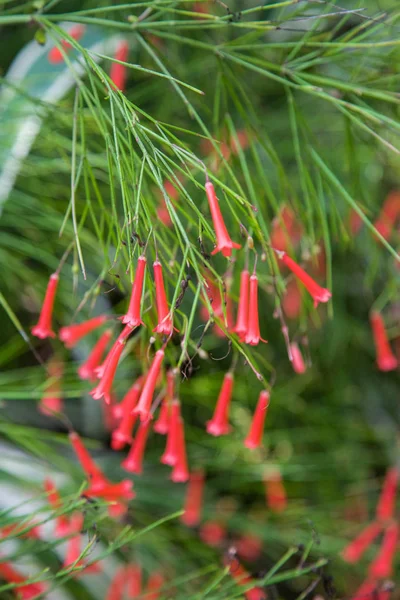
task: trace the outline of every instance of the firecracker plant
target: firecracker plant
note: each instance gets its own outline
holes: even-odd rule
[[[148,599],[246,600],[326,598],[393,600],[398,597],[400,523],[399,519],[400,203],[399,5],[389,0],[286,0],[279,2],[145,0],[131,3],[3,0],[0,13],[1,79],[0,106],[0,237],[2,330],[1,365],[0,598]]]

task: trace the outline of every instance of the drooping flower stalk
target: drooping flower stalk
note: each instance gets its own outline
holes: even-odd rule
[[[155,332],[169,337],[173,331],[173,324],[168,305],[161,264],[157,259],[153,264],[155,284],[156,302],[157,307],[158,323],[154,330]]]
[[[108,405],[111,401],[112,387],[113,382],[120,358],[125,346],[125,342],[117,340],[110,352],[109,357],[106,361],[103,374],[98,385],[89,394],[96,400],[103,398]]]
[[[162,362],[164,358],[164,350],[162,348],[156,352],[151,366],[146,377],[144,385],[138,403],[134,409],[134,414],[139,414],[141,421],[146,421],[150,418],[152,418],[150,411],[154,392],[161,369]]]
[[[73,348],[80,340],[93,331],[99,327],[104,324],[107,319],[107,315],[100,315],[90,319],[81,323],[68,326],[62,327],[59,332],[59,336],[60,340],[64,343],[67,348]]]
[[[328,302],[332,295],[329,290],[318,285],[311,276],[307,273],[288,255],[285,252],[277,251],[278,256],[282,261],[294,274],[302,283],[310,294],[314,301],[314,307],[317,307],[319,303],[323,303]]]
[[[49,51],[48,56],[48,61],[53,64],[57,64],[64,61],[64,57],[60,49],[55,46]],[[72,26],[68,33],[75,41],[81,39],[85,31],[85,25],[77,24]],[[72,44],[67,40],[62,40],[61,45],[64,51],[64,52],[68,53],[72,48]]]
[[[388,468],[376,510],[376,516],[378,520],[387,521],[393,518],[395,509],[396,493],[399,480],[399,471],[397,467]]]
[[[206,423],[206,429],[209,434],[216,436],[225,435],[229,433],[231,429],[228,421],[230,404],[232,396],[234,377],[232,372],[228,372],[224,377],[221,389],[217,401],[213,417]]]
[[[38,322],[31,330],[33,335],[41,339],[44,339],[48,337],[54,338],[57,336],[52,329],[52,317],[55,297],[58,285],[59,279],[58,273],[53,273],[49,279],[43,303]]]
[[[205,187],[210,209],[212,219],[217,240],[217,245],[211,254],[214,255],[218,252],[220,252],[226,257],[230,257],[232,253],[233,248],[240,249],[240,244],[233,242],[230,237],[225,224],[213,184],[209,181],[206,181]]]
[[[393,561],[397,546],[399,534],[399,524],[396,522],[391,522],[386,527],[380,550],[377,556],[370,566],[368,571],[370,576],[383,579],[391,577],[393,572]]]
[[[57,512],[62,508],[62,504],[61,499],[53,481],[47,477],[43,483],[44,489],[47,495],[48,502],[53,510]],[[70,530],[70,526],[69,519],[64,515],[60,515],[56,517],[56,524],[54,532],[54,535],[61,538],[66,536]]]
[[[144,597],[147,600],[157,600],[160,596],[161,590],[165,582],[163,575],[159,572],[154,572],[150,574],[147,585],[146,590]]]
[[[188,527],[194,527],[200,523],[203,502],[203,498],[205,479],[203,469],[190,472],[189,480],[187,486],[184,508],[184,512],[180,520]]]
[[[111,339],[112,335],[112,329],[107,329],[101,336],[93,348],[85,362],[78,368],[78,374],[81,379],[86,380],[92,381],[96,381],[97,377],[96,373],[96,369],[101,365],[101,361],[105,351]]]
[[[376,362],[379,370],[384,371],[390,371],[396,369],[398,362],[390,347],[382,316],[379,312],[372,311],[370,315],[370,319],[376,352]]]
[[[137,269],[135,275],[134,281],[132,285],[132,289],[130,301],[127,313],[121,318],[122,322],[128,325],[132,328],[137,327],[143,323],[141,316],[141,304],[145,271],[147,262],[145,256],[140,256],[138,260]]]
[[[15,590],[21,600],[30,600],[44,594],[46,588],[43,583],[33,583],[25,584],[27,578],[14,568],[10,563],[5,561],[2,556],[0,559],[0,578],[9,583],[16,584]]]
[[[250,277],[248,269],[243,269],[241,273],[240,282],[240,288],[238,308],[236,324],[234,330],[242,341],[244,341],[248,330],[249,308],[249,287]]]
[[[354,563],[358,561],[364,553],[372,544],[380,533],[382,529],[381,523],[373,522],[362,530],[360,534],[345,547],[341,555],[344,560],[350,563]]]
[[[264,341],[260,335],[258,301],[258,279],[255,271],[250,278],[249,291],[249,302],[248,325],[244,343],[251,345],[258,345],[260,341]]]
[[[264,480],[267,504],[271,511],[279,513],[284,511],[287,506],[287,498],[280,470],[276,468],[277,469],[270,469],[266,474]]]
[[[168,431],[169,426],[170,414],[171,403],[173,399],[174,395],[174,390],[175,378],[174,373],[171,368],[167,373],[167,386],[166,393],[162,401],[158,418],[154,425],[153,430],[157,433],[164,435],[166,435]]]
[[[170,477],[173,482],[186,482],[189,478],[189,471],[187,461],[186,446],[185,442],[184,427],[184,422],[182,418],[178,419],[177,440],[177,458],[175,463]]]
[[[180,403],[176,398],[171,405],[171,411],[170,420],[165,450],[160,460],[162,464],[166,464],[170,466],[174,466],[178,460],[179,427],[180,415]]]
[[[131,448],[125,460],[121,464],[122,468],[131,473],[141,474],[143,470],[143,458],[147,440],[151,425],[151,420],[149,419],[146,421],[141,421]]]
[[[303,374],[306,370],[306,366],[302,355],[298,345],[295,341],[290,344],[290,349],[292,356],[292,366],[294,371],[298,374]]]
[[[137,414],[134,414],[133,411],[139,399],[142,387],[143,379],[141,376],[130,388],[120,404],[122,413],[120,422],[117,428],[112,433],[111,447],[115,450],[120,450],[127,444],[132,443],[132,431],[137,418]]]
[[[127,67],[124,65],[114,62],[113,62],[111,66],[110,73],[110,77],[113,83],[115,88],[122,91],[125,91],[126,78],[127,74]],[[129,44],[125,41],[121,41],[118,45],[115,52],[115,59],[122,62],[127,62],[129,51]]]
[[[261,446],[265,420],[269,404],[270,396],[267,390],[263,390],[260,394],[249,432],[243,444],[248,448],[253,449]]]
[[[62,361],[58,357],[54,357],[47,363],[47,369],[50,379],[50,381],[45,388],[39,404],[39,410],[44,414],[48,416],[54,416],[54,412],[62,412],[63,408],[63,402],[61,384],[61,378],[63,374],[64,366]]]

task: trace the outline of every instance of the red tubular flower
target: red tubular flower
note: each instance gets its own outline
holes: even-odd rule
[[[257,345],[260,341],[265,341],[260,336],[259,320],[258,305],[258,278],[254,272],[250,279],[249,304],[248,322],[248,326],[245,338],[245,343],[251,345]]]
[[[122,322],[128,325],[132,328],[143,324],[141,317],[141,304],[145,271],[147,262],[145,256],[139,256],[137,268],[132,288],[131,297],[127,313],[121,318]]]
[[[137,405],[134,409],[134,414],[139,414],[142,422],[152,418],[150,410],[154,392],[161,369],[162,362],[164,357],[164,350],[160,349],[156,353],[151,366],[149,370]]]
[[[184,512],[180,520],[188,527],[193,527],[199,524],[201,517],[205,479],[203,470],[199,469],[190,473],[189,480],[186,491],[186,495],[184,507]]]
[[[64,58],[63,54],[58,47],[53,47],[48,54],[48,61],[53,64],[55,64],[63,62]],[[68,33],[73,39],[78,41],[83,35],[85,31],[85,26],[78,24],[72,26]],[[65,52],[69,52],[72,47],[69,41],[65,40],[61,40],[61,46]]]
[[[180,404],[178,400],[174,400],[171,405],[171,413],[169,427],[167,437],[166,447],[164,452],[160,460],[162,464],[166,464],[170,466],[174,466],[178,459],[178,442],[179,430],[180,410]]]
[[[369,568],[369,574],[371,577],[382,578],[382,579],[391,577],[393,571],[392,564],[394,555],[396,551],[399,533],[399,525],[395,522],[391,522],[386,528],[380,551],[376,558],[371,564]]]
[[[279,250],[284,251],[288,249],[290,243],[295,245],[300,241],[302,234],[302,228],[297,222],[296,224],[295,216],[291,208],[284,205],[280,211],[279,216],[275,217],[272,222],[271,241],[271,246]]]
[[[111,66],[110,73],[110,77],[114,85],[115,89],[123,91],[125,90],[127,67],[124,65],[114,62],[113,62]],[[121,41],[118,45],[115,52],[115,59],[123,62],[127,62],[128,55],[129,51],[129,44],[125,41]]]
[[[230,557],[227,562],[227,566],[229,566],[229,571],[233,578],[237,584],[242,586],[246,586],[254,580],[252,578],[245,568],[244,568],[236,557]],[[265,591],[258,587],[254,587],[243,593],[247,600],[267,600],[267,595]]]
[[[99,383],[89,394],[96,400],[103,398],[108,405],[111,401],[111,389],[120,358],[125,346],[125,342],[117,340],[110,352],[108,358],[105,363],[104,372]]]
[[[268,408],[270,397],[269,392],[263,389],[260,394],[249,432],[243,444],[248,448],[253,449],[261,446],[265,420]]]
[[[21,536],[22,538],[39,540],[41,538],[40,533],[40,528],[33,523],[29,522],[24,524],[18,523],[14,523],[5,526],[0,529],[0,537],[3,538]]]
[[[50,360],[47,366],[49,377],[53,380],[46,387],[39,404],[39,410],[44,414],[52,417],[54,412],[61,412],[63,409],[63,403],[61,385],[60,381],[63,373],[63,364],[59,358],[55,357]]]
[[[75,432],[69,433],[69,438],[74,451],[89,482],[90,482],[91,488],[96,489],[101,489],[106,485],[108,485],[108,481],[101,469],[97,466],[84,445],[79,435]]]
[[[64,343],[67,348],[72,348],[84,337],[102,325],[107,319],[107,315],[100,315],[81,323],[68,326],[62,327],[59,332],[59,336],[60,340]]]
[[[171,335],[173,330],[173,326],[171,317],[168,306],[162,271],[162,266],[158,260],[153,263],[156,292],[156,300],[158,319],[158,323],[154,331],[167,336]]]
[[[387,336],[383,319],[381,314],[373,311],[370,315],[370,319],[376,352],[376,360],[379,371],[390,371],[396,369],[398,362],[391,350]]]
[[[127,576],[126,567],[120,567],[116,572],[113,578],[110,583],[106,596],[106,600],[123,600],[123,598]]]
[[[58,492],[52,480],[46,478],[43,483],[44,489],[47,495],[48,501],[51,507],[55,511],[59,511],[62,507],[62,503]],[[54,535],[61,538],[66,536],[70,530],[70,526],[69,519],[64,515],[60,515],[56,517],[56,526],[54,531]]]
[[[297,343],[294,342],[290,344],[290,348],[292,356],[292,366],[294,371],[298,374],[303,374],[306,370],[306,368],[302,354]]]
[[[199,532],[199,536],[202,541],[209,546],[214,547],[218,547],[222,545],[226,538],[227,531],[225,525],[217,521],[207,521],[200,526]]]
[[[30,600],[37,597],[45,592],[45,585],[42,583],[35,583],[25,584],[26,578],[9,563],[4,561],[2,556],[0,559],[0,578],[3,579],[9,583],[17,584],[15,589],[18,595],[21,600]]]
[[[258,536],[251,534],[245,534],[239,539],[234,544],[240,557],[247,561],[252,562],[258,559],[262,551],[262,540]]]
[[[352,596],[352,600],[376,600],[384,600],[376,593],[378,592],[377,583],[375,579],[368,579],[359,587],[354,596]]]
[[[213,184],[208,181],[205,186],[207,196],[217,241],[216,248],[210,253],[214,256],[217,252],[221,252],[225,257],[230,257],[232,253],[232,249],[235,248],[239,249],[241,245],[232,241],[229,235],[225,224],[223,218]]]
[[[381,523],[373,522],[364,529],[361,532],[353,541],[344,548],[341,555],[344,560],[350,563],[354,563],[358,561],[364,553],[371,545],[380,533],[382,529]]]
[[[41,339],[44,339],[48,337],[55,338],[55,334],[52,328],[52,316],[55,297],[59,280],[59,276],[57,273],[53,273],[50,277],[38,322],[31,330],[33,335]]]
[[[244,341],[247,333],[248,328],[249,310],[249,286],[250,276],[248,270],[244,269],[241,273],[240,286],[240,290],[236,325],[234,330],[238,335],[241,340]]]
[[[132,473],[141,474],[143,470],[143,458],[147,440],[151,425],[151,420],[149,419],[146,421],[141,421],[131,448],[125,460],[120,465],[127,471]]]
[[[229,410],[232,395],[234,378],[233,373],[229,372],[224,377],[224,378],[220,392],[216,405],[213,417],[206,425],[206,429],[209,434],[216,436],[225,435],[229,433],[231,429],[228,422]]]
[[[280,471],[277,469],[269,472],[266,476],[264,480],[267,504],[271,511],[279,513],[284,511],[287,506],[287,500],[286,493]]]
[[[111,447],[115,450],[120,450],[127,444],[132,443],[132,435],[133,427],[137,418],[137,414],[133,414],[133,411],[139,399],[142,386],[143,377],[140,377],[128,391],[120,405],[123,412],[122,413],[121,420],[117,428],[113,431],[112,436]]]
[[[383,486],[382,490],[376,510],[376,515],[378,520],[386,521],[394,517],[396,494],[399,478],[399,470],[395,467],[388,469]]]
[[[157,600],[160,596],[160,592],[165,582],[164,578],[162,574],[158,572],[153,572],[150,576],[148,580],[146,591],[144,597],[148,600]]]
[[[110,483],[105,484],[103,487],[90,487],[85,490],[82,495],[86,497],[97,497],[102,498],[109,502],[114,502],[122,498],[129,501],[135,497],[135,494],[132,490],[133,485],[132,481],[128,480],[124,480],[116,484]]]
[[[157,433],[164,435],[166,435],[168,431],[169,427],[170,413],[170,408],[172,400],[174,396],[174,374],[172,370],[167,371],[167,390],[162,402],[158,418],[154,425],[153,430]]]
[[[101,365],[94,370],[97,378],[101,379],[106,371],[106,368],[114,351],[120,344],[124,344],[127,339],[134,329],[130,325],[125,325],[124,329],[123,329],[112,346],[106,357]]]
[[[83,524],[83,513],[74,513],[70,519],[70,532],[75,534],[69,538],[66,553],[63,564],[63,568],[69,567],[75,563],[78,559],[81,553],[81,532]],[[81,561],[74,566],[79,568],[82,564],[82,561]]]
[[[295,319],[299,316],[301,311],[302,301],[301,292],[295,279],[288,282],[282,301],[282,307],[284,312],[287,317],[291,319]]]
[[[301,267],[284,252],[279,252],[278,255],[283,262],[295,275],[303,284],[313,299],[314,301],[314,307],[317,307],[320,302],[323,303],[328,302],[332,295],[329,290],[318,285]]]
[[[170,477],[173,482],[186,482],[189,478],[189,472],[187,462],[186,446],[185,442],[184,427],[184,423],[182,418],[178,419],[177,442],[177,459],[175,463]]]
[[[112,334],[111,329],[107,329],[101,336],[93,348],[86,361],[79,367],[78,372],[79,377],[84,380],[96,381],[97,377],[96,373],[96,369],[100,366],[102,358],[107,346],[111,340]]]
[[[140,596],[142,591],[142,570],[140,566],[135,564],[131,564],[126,567],[127,572],[128,588],[128,598],[132,600]]]

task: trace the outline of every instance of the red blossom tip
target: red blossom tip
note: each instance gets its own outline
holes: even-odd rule
[[[127,313],[121,318],[122,322],[128,325],[132,328],[137,327],[143,323],[141,316],[141,304],[144,281],[145,272],[147,261],[144,256],[140,256],[138,260],[137,268],[133,284],[132,285],[132,289],[130,301]]]
[[[31,330],[33,335],[41,339],[44,339],[48,337],[55,338],[56,336],[52,328],[52,317],[54,302],[59,280],[59,276],[57,273],[53,273],[49,279],[38,323]]]
[[[81,323],[68,326],[62,327],[59,332],[59,339],[64,343],[67,348],[72,348],[84,337],[102,325],[107,319],[107,315],[101,315]]]
[[[230,257],[234,248],[239,249],[241,245],[232,241],[227,230],[221,211],[220,207],[213,184],[209,181],[206,182],[205,187],[210,209],[217,241],[216,248],[210,253],[214,256],[217,252],[221,252],[225,257]]]
[[[325,303],[329,301],[332,296],[331,292],[327,289],[320,286],[299,265],[284,252],[277,252],[278,256],[282,261],[294,274],[302,283],[310,294],[314,301],[314,307],[317,307],[319,303]]]
[[[208,433],[214,436],[219,436],[228,434],[231,429],[228,421],[229,409],[232,395],[234,378],[233,373],[229,372],[224,376],[223,382],[215,409],[213,417],[206,425],[206,429]]]
[[[268,391],[263,390],[260,394],[249,432],[243,444],[248,448],[253,449],[261,446],[264,427],[264,425],[270,398]]]

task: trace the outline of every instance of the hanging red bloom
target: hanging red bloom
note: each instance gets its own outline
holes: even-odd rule
[[[128,501],[134,498],[135,494],[132,490],[132,481],[128,480],[124,480],[116,484],[108,482],[101,487],[92,487],[86,488],[82,495],[85,497],[95,497],[102,498],[107,501],[116,504],[118,500],[122,498],[123,500]]]
[[[383,600],[380,596],[377,595],[378,589],[377,583],[375,579],[368,579],[359,587],[354,596],[352,596],[352,600],[376,600]]]
[[[249,562],[253,562],[259,558],[262,551],[263,542],[258,536],[248,533],[250,534],[245,534],[238,539],[234,544],[239,556]]]
[[[111,581],[106,595],[106,600],[123,600],[123,598],[126,582],[127,576],[127,572],[126,567],[121,567],[115,572],[114,576]]]
[[[181,418],[180,413],[180,405],[179,401],[175,399],[171,405],[171,411],[169,427],[167,437],[166,448],[160,460],[162,464],[166,464],[170,466],[174,466],[178,460],[179,430],[179,422]]]
[[[248,448],[253,449],[261,446],[265,420],[269,404],[270,396],[267,390],[263,390],[260,394],[249,432],[243,444]]]
[[[225,435],[229,433],[231,429],[228,420],[230,403],[232,396],[234,378],[233,373],[229,372],[224,377],[224,378],[220,392],[216,405],[213,417],[206,425],[206,429],[209,434],[216,436]]]
[[[128,599],[132,600],[140,596],[142,592],[142,570],[140,566],[133,564],[129,564],[126,568],[127,572],[128,594]]]
[[[164,358],[164,350],[160,348],[156,353],[151,366],[148,372],[138,403],[133,412],[140,415],[141,421],[146,421],[152,417],[150,410],[154,392],[161,369],[162,362]]]
[[[232,300],[229,294],[225,291],[226,298],[224,303],[223,301],[219,286],[209,278],[205,277],[206,289],[206,293],[212,307],[212,316],[205,305],[201,307],[200,312],[201,317],[204,321],[208,321],[211,316],[224,322],[227,330],[231,331],[233,327],[233,309]],[[226,334],[216,322],[213,329],[214,333],[219,337],[226,337]]]
[[[46,478],[43,483],[44,489],[47,495],[48,502],[53,510],[57,512],[62,508],[62,503],[58,492],[53,481],[48,478]],[[56,526],[54,531],[54,535],[61,538],[64,537],[69,533],[70,529],[69,519],[64,515],[60,515],[55,518]]]
[[[111,329],[107,329],[101,336],[93,348],[85,362],[78,368],[78,374],[80,378],[84,380],[95,381],[97,378],[96,373],[96,369],[100,366],[102,358],[107,346],[111,340],[112,334]]]
[[[96,400],[103,398],[108,405],[111,401],[112,387],[113,382],[120,358],[125,346],[125,341],[117,341],[117,342],[110,351],[109,355],[105,362],[104,371],[99,383],[89,394]]]
[[[115,450],[120,450],[127,444],[132,443],[132,435],[133,427],[137,418],[137,414],[134,414],[133,411],[139,399],[142,387],[143,379],[141,376],[130,388],[120,404],[122,413],[121,416],[121,420],[117,428],[112,433],[111,447]]]
[[[60,63],[64,61],[64,57],[60,49],[55,46],[49,51],[48,56],[48,61],[53,64]],[[73,39],[78,41],[83,35],[85,31],[85,26],[78,24],[72,26],[68,33]],[[61,45],[64,51],[67,53],[72,49],[70,42],[66,40],[62,40]]]
[[[120,465],[127,471],[132,473],[141,474],[143,470],[143,458],[147,440],[151,425],[151,420],[149,419],[146,421],[141,421],[131,448],[125,460]]]
[[[8,583],[17,584],[15,589],[18,595],[21,600],[30,600],[44,594],[46,588],[43,583],[33,583],[25,584],[26,578],[9,563],[4,561],[3,557],[0,557],[0,578],[8,582]]]
[[[303,374],[306,370],[306,366],[302,355],[298,345],[295,341],[290,344],[290,348],[292,356],[292,366],[294,371],[298,374]]]
[[[168,336],[172,334],[173,328],[172,320],[169,309],[166,294],[164,283],[161,263],[157,260],[153,264],[155,283],[155,288],[158,319],[158,323],[154,331],[161,334]]]
[[[393,572],[393,559],[396,551],[399,534],[399,526],[397,522],[392,522],[387,525],[379,554],[371,564],[369,568],[369,574],[371,577],[382,578],[382,579],[391,577]]]
[[[128,325],[132,328],[143,324],[141,317],[141,304],[145,271],[147,262],[145,256],[139,256],[137,268],[132,288],[131,297],[127,313],[121,319],[123,323]]]
[[[186,495],[184,507],[184,512],[180,520],[188,527],[193,527],[199,524],[201,517],[203,498],[205,479],[203,470],[199,469],[190,473],[188,484],[186,490]]]
[[[260,340],[264,342],[260,335],[259,321],[258,302],[258,278],[254,272],[250,279],[249,304],[248,322],[248,326],[245,338],[245,343],[251,345],[258,345]]]
[[[229,556],[228,560],[225,561],[227,566],[229,567],[229,572],[237,584],[242,586],[246,586],[252,582],[253,580],[251,576],[241,564],[236,556]],[[244,596],[246,597],[246,600],[266,600],[267,596],[266,592],[260,588],[256,586],[244,592]]]
[[[158,600],[162,588],[165,582],[164,578],[162,574],[158,572],[153,572],[150,576],[148,580],[146,591],[143,597],[147,600]]]
[[[126,77],[127,71],[127,67],[123,65],[116,62],[113,62],[111,66],[110,73],[110,77],[114,85],[115,89],[123,91],[125,90]],[[127,62],[129,51],[129,44],[125,41],[121,41],[118,45],[115,52],[115,59],[122,62]]]
[[[287,506],[287,498],[281,474],[277,468],[268,472],[264,480],[267,504],[271,511],[279,513],[284,511]]]
[[[280,210],[279,215],[273,219],[272,223],[271,240],[271,246],[278,250],[285,251],[289,248],[290,244],[295,245],[300,241],[303,231],[301,226],[296,221],[295,215],[291,208],[285,205]]]
[[[296,279],[292,279],[287,283],[285,292],[282,299],[282,307],[285,314],[288,318],[292,319],[296,319],[300,315],[302,304],[302,298],[300,290]]]
[[[278,252],[277,254],[282,261],[295,275],[303,284],[313,299],[314,301],[314,307],[317,307],[320,302],[323,303],[328,302],[332,295],[329,290],[320,286],[293,260],[284,252]]]
[[[109,483],[102,470],[97,465],[92,458],[83,443],[79,435],[75,432],[69,432],[69,438],[74,451],[89,482],[92,488],[102,488]]]
[[[120,344],[124,344],[127,339],[134,329],[130,325],[125,325],[124,329],[123,329],[112,346],[106,357],[101,365],[94,370],[97,378],[101,379],[105,373],[106,367],[109,362],[112,355],[114,351]]]
[[[205,522],[200,526],[199,531],[199,536],[202,541],[209,546],[214,547],[218,547],[222,545],[226,538],[227,534],[226,526],[220,522],[214,520],[210,520]]]
[[[166,435],[168,431],[169,426],[170,414],[170,409],[172,400],[174,396],[174,381],[175,377],[172,369],[167,372],[167,389],[160,408],[159,416],[157,420],[154,425],[153,430],[159,434]]]
[[[361,532],[355,539],[346,546],[342,552],[342,558],[349,563],[353,563],[358,561],[364,553],[372,544],[380,533],[382,529],[381,523],[373,522],[364,529]]]
[[[186,482],[189,478],[189,473],[187,461],[186,446],[185,442],[184,427],[184,422],[182,418],[178,419],[177,440],[177,457],[170,477],[173,482]]]
[[[47,369],[50,381],[45,388],[39,404],[39,410],[44,414],[48,416],[54,416],[54,412],[61,412],[63,409],[63,403],[61,385],[61,379],[63,372],[64,365],[60,359],[54,356],[47,364]]]
[[[62,327],[59,332],[59,339],[64,343],[67,348],[72,348],[84,337],[102,325],[107,319],[107,315],[101,315],[81,323],[68,326]]]
[[[382,490],[376,510],[377,520],[386,521],[393,518],[395,509],[396,493],[399,480],[399,471],[396,467],[388,468]]]
[[[370,315],[370,319],[376,352],[376,360],[379,371],[390,371],[396,369],[398,362],[390,347],[383,319],[380,313],[373,311]]]
[[[49,337],[55,338],[56,335],[52,329],[52,316],[55,297],[59,280],[59,276],[58,273],[54,273],[50,276],[46,291],[46,292],[38,322],[31,330],[33,335],[41,339]]]
[[[234,330],[242,341],[244,341],[248,330],[249,308],[249,288],[250,276],[248,270],[244,269],[241,273],[240,284],[240,288],[238,308],[237,318],[236,325]]]
[[[230,257],[232,253],[232,249],[235,248],[240,249],[240,244],[233,242],[230,237],[223,219],[219,204],[213,184],[208,181],[205,185],[206,191],[215,232],[217,240],[216,248],[210,253],[214,256],[217,252],[221,252],[226,257]]]

